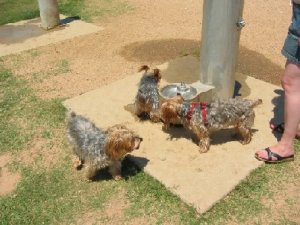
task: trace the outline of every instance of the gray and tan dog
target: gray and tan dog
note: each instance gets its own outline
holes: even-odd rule
[[[243,144],[248,144],[252,138],[252,132],[251,127],[253,126],[255,115],[253,108],[262,103],[262,99],[254,100],[233,98],[226,101],[222,101],[220,100],[214,101],[207,105],[202,103],[194,103],[184,102],[182,96],[177,96],[164,102],[161,107],[161,118],[164,122],[163,129],[168,130],[171,123],[176,123],[180,122],[184,127],[189,129],[196,135],[199,142],[199,152],[207,152],[210,147],[210,134],[215,131],[230,127],[235,127],[237,133],[243,138],[239,141]]]
[[[97,171],[106,167],[109,167],[109,172],[115,180],[121,179],[121,161],[126,154],[134,150],[139,148],[142,138],[129,129],[122,125],[115,125],[109,128],[105,131],[96,127],[94,123],[83,117],[72,112],[68,114],[68,120],[67,129],[69,142],[72,144],[74,153],[77,157],[74,165],[78,168],[85,165],[86,173],[86,178],[91,179],[96,175]]]
[[[140,81],[138,90],[135,99],[135,114],[138,116],[142,116],[140,115],[145,114],[149,116],[151,121],[154,122],[158,122],[160,121],[159,110],[160,104],[159,100],[159,96],[158,85],[161,79],[161,75],[159,69],[153,69],[153,72],[149,72],[150,68],[146,65],[145,65],[140,68],[139,72],[144,71],[145,71]]]

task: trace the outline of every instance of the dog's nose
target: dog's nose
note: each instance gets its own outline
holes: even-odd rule
[[[142,140],[143,142],[143,138],[139,138],[141,142]]]

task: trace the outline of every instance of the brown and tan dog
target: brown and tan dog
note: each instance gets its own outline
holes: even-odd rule
[[[123,125],[115,125],[109,128],[105,131],[95,126],[92,122],[85,118],[72,112],[68,116],[68,138],[73,147],[73,150],[77,158],[75,165],[78,168],[82,166],[86,166],[86,178],[91,179],[96,175],[97,171],[108,166],[110,173],[115,180],[121,179],[121,161],[127,153],[129,153],[136,149],[139,149],[140,144],[143,139],[134,132],[130,130]]]
[[[210,147],[210,139],[209,137],[212,132],[233,126],[241,137],[240,143],[245,144],[250,142],[252,138],[252,132],[251,127],[253,126],[255,115],[253,108],[262,103],[262,99],[254,100],[234,98],[224,101],[218,100],[214,101],[207,105],[202,103],[196,103],[184,102],[182,96],[177,96],[168,100],[162,104],[160,112],[161,118],[164,123],[163,128],[164,130],[168,130],[171,124],[181,123],[186,128],[192,131],[196,135],[199,142],[199,152],[207,152]]]

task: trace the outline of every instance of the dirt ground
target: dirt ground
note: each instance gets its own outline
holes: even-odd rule
[[[5,62],[6,66],[11,69],[13,73],[27,79],[39,96],[47,99],[58,97],[69,98],[100,87],[135,73],[141,65],[146,64],[153,66],[163,63],[184,54],[197,51],[200,45],[201,37],[202,5],[203,1],[189,0],[184,1],[180,0],[128,0],[129,4],[133,5],[135,10],[117,17],[102,19],[93,23],[104,28],[101,32],[79,37],[37,49],[37,56],[28,58],[26,63],[16,63],[17,56]],[[290,22],[291,10],[288,0],[280,1],[262,0],[246,0],[244,8],[244,18],[246,22],[246,26],[241,33],[239,61],[237,70],[243,73],[271,83],[279,85],[285,60],[280,52]],[[54,76],[44,76],[37,82],[34,75],[44,74],[53,68],[57,62],[63,60],[68,60],[68,69],[62,75]],[[291,196],[299,197],[297,189],[292,187],[288,189]],[[282,196],[278,196],[278,205],[271,210],[283,210],[279,205]],[[281,206],[285,207],[284,201]]]
[[[135,73],[140,65],[147,64],[155,66],[186,53],[199,50],[201,37],[202,1],[189,0],[185,1],[175,0],[171,2],[167,0],[149,0],[145,1],[128,0],[136,9],[124,15],[94,22],[95,24],[104,27],[103,31],[54,44],[37,49],[43,53],[18,67],[12,66],[13,72],[27,78],[40,96],[47,98],[60,97],[72,97],[107,84],[128,75]],[[238,71],[279,85],[284,59],[279,53],[285,37],[290,18],[290,7],[287,1],[256,1],[245,1],[244,14],[246,26],[242,31],[239,64]],[[53,76],[45,77],[37,83],[32,74],[37,75],[51,69],[58,60],[69,60],[69,70],[61,76]]]
[[[10,161],[11,160],[11,156],[7,154],[0,156],[0,196],[4,196],[10,193],[16,186],[21,177],[20,174],[10,172],[8,168],[7,169],[7,165]]]

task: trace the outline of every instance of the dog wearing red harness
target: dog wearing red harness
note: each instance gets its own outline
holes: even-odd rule
[[[199,147],[199,151],[203,153],[208,151],[210,147],[210,134],[215,131],[230,127],[234,127],[238,135],[241,137],[240,142],[243,144],[248,144],[252,138],[252,132],[251,128],[253,125],[255,116],[254,107],[262,103],[262,99],[255,100],[236,98],[232,98],[228,100],[217,100],[207,104],[199,102],[185,102],[182,96],[179,95],[167,100],[162,104],[160,112],[161,120],[164,122],[163,129],[167,131],[170,127],[170,124],[183,124],[184,127],[192,131],[197,136]]]

